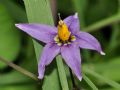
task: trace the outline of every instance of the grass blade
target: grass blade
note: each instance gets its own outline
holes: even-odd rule
[[[30,23],[40,23],[45,24],[54,25],[52,16],[49,4],[49,1],[47,0],[24,0],[26,8],[28,19]],[[54,68],[54,72],[45,78],[45,81],[43,87],[42,85],[43,89],[41,90],[61,90],[59,85],[59,81],[57,73],[57,69],[55,68]],[[39,55],[41,52],[42,46],[35,41],[34,40],[34,45],[37,58],[37,60],[39,59]],[[61,63],[58,59],[57,64],[59,65],[63,65],[63,63]],[[66,81],[66,77],[64,78],[65,80],[61,81],[61,85],[63,85],[64,82],[62,81]],[[62,70],[63,69],[58,67],[61,72]],[[65,86],[68,86],[67,82],[66,84],[65,82]],[[65,89],[63,90],[67,90],[69,89]],[[51,83],[49,82],[54,81]],[[62,76],[59,77],[62,78]]]
[[[57,56],[56,60],[57,58],[57,65],[60,79],[62,88],[62,90],[69,90],[68,85],[68,84],[65,71],[64,68],[63,62],[60,55],[58,56]]]
[[[46,0],[24,0],[26,10],[27,14],[28,20],[30,23],[38,23],[49,24],[53,25],[53,21],[51,11],[49,6],[49,2]],[[59,79],[57,74],[57,70],[55,67],[53,70],[49,75],[45,76],[45,78],[43,82],[42,89],[43,90],[60,90]],[[37,58],[37,60],[39,60],[39,56],[42,50],[42,46],[38,43],[35,41],[34,42],[35,51]],[[49,82],[53,81],[52,82],[52,83]]]
[[[86,0],[72,0],[75,10],[79,13],[80,21],[80,27],[83,28],[85,27],[85,21],[84,18],[85,20],[85,15],[84,14],[86,13],[84,13],[86,9],[86,7],[88,3],[88,1]]]
[[[89,74],[93,76],[98,79],[103,81],[109,85],[117,89],[120,89],[120,84],[118,84],[118,83],[114,81],[104,77],[97,73],[89,69],[85,68],[83,68],[83,72],[87,74]]]
[[[116,22],[120,21],[120,13],[115,15],[114,15],[103,20],[97,22],[83,29],[83,31],[90,32],[95,31],[100,29],[98,28],[101,28],[110,24]]]
[[[83,73],[83,78],[93,90],[98,90],[98,89],[90,79],[84,74]]]
[[[12,18],[20,22],[27,22],[27,17],[25,12],[23,8],[22,9],[19,4],[18,6],[13,0],[9,1],[11,0],[0,0],[0,4],[1,3],[6,7],[7,11],[11,14]]]

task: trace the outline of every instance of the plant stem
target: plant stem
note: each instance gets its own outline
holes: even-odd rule
[[[83,72],[87,74],[91,75],[100,80],[104,82],[113,87],[117,89],[120,89],[120,84],[116,82],[105,77],[87,68],[83,68]]]
[[[75,82],[73,74],[71,69],[69,67],[70,75],[72,80],[73,90],[79,90]]]
[[[92,81],[84,74],[83,73],[83,78],[93,90],[98,90],[98,89]]]
[[[58,70],[59,76],[62,88],[62,90],[69,90],[68,84],[65,71],[64,68],[63,62],[61,56],[59,55],[56,57],[57,61],[56,59]]]
[[[117,38],[119,35],[119,24],[118,23],[114,23],[112,26],[112,34],[109,46],[107,49],[107,51],[108,51],[112,52],[109,50],[113,50],[117,45]]]
[[[38,80],[37,76],[30,72],[15,64],[11,62],[9,62],[1,57],[0,56],[0,61],[1,61],[14,69],[23,74],[29,77],[34,80],[38,81]]]
[[[118,13],[115,15],[110,17],[95,23],[96,24],[93,24],[83,29],[83,31],[90,32],[97,30],[102,27],[106,26],[112,23],[120,21],[120,12],[118,15]]]
[[[118,0],[118,13],[120,13],[120,0]]]
[[[112,27],[112,33],[109,46],[107,49],[107,51],[108,51],[112,52],[109,50],[113,50],[117,45],[117,41],[118,43],[117,39],[119,35],[119,30],[120,26],[119,28],[119,23],[117,22],[113,24]],[[120,0],[118,0],[118,12],[116,13],[120,14]]]
[[[73,88],[76,88],[76,85],[74,79],[72,72],[72,71],[69,67],[70,75],[72,80]]]

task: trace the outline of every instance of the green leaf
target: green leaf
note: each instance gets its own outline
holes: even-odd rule
[[[98,90],[98,89],[90,79],[84,74],[83,73],[83,78],[93,90]]]
[[[88,2],[87,0],[72,0],[75,10],[76,11],[79,13],[80,19],[80,24],[81,28],[85,27],[85,13]]]
[[[118,58],[114,58],[106,62],[98,63],[91,66],[95,68],[93,69],[97,72],[101,73],[102,76],[109,78],[116,81],[120,81],[120,74],[119,70],[120,64],[120,57],[116,57]],[[102,83],[103,85],[103,82]]]
[[[112,25],[112,32],[111,39],[109,45],[109,49],[108,47],[109,50],[115,48],[116,47],[118,43],[116,42],[120,41],[116,38],[119,38],[119,31],[120,27],[118,23],[116,23]]]
[[[111,16],[116,13],[118,6],[118,2],[117,1],[119,0],[110,0],[112,1],[106,0],[92,0],[87,2],[89,2],[89,3],[87,7],[86,14],[85,12],[86,22],[88,24],[92,24],[94,22],[95,24],[95,22],[105,18]]]
[[[4,85],[13,84],[27,83],[34,82],[33,80],[20,73],[16,71],[12,71],[10,72],[8,73],[10,74],[0,74],[0,81],[1,79],[0,86]],[[19,78],[18,79],[18,77],[19,77]]]
[[[2,73],[4,74],[0,73],[0,80],[3,82],[0,82],[0,85],[17,84],[24,83],[29,83],[36,82],[34,80],[24,75],[17,71],[13,70],[12,70],[8,73]],[[31,52],[32,54],[33,52],[33,50],[31,50],[32,48],[31,44],[28,48],[28,45],[26,49],[27,52],[24,52],[29,54],[31,55],[29,57],[26,57],[28,56],[21,58],[20,62],[21,61],[19,64],[19,66],[20,66],[25,69],[33,73],[36,73],[37,67],[35,60],[35,56],[33,56],[34,54],[33,55],[29,53]],[[30,42],[30,40],[28,44],[32,43]],[[24,46],[23,48],[25,48]]]
[[[0,0],[0,3],[4,5],[11,16],[14,20],[21,22],[27,22],[27,17],[24,9],[19,5],[12,0]]]
[[[51,11],[50,9],[48,0],[24,0],[27,13],[28,19],[30,23],[39,23],[48,24],[52,24],[53,26],[53,21]],[[46,75],[42,86],[42,90],[60,90],[60,86],[58,77],[57,72],[56,66],[54,64],[51,69],[50,67],[49,70],[45,70],[50,73],[48,74],[50,75]],[[34,40],[34,45],[37,58],[37,60],[39,60],[39,56],[42,50],[42,46],[38,43],[35,41]],[[52,70],[52,72],[49,72],[50,71]]]
[[[83,72],[87,74],[89,74],[98,79],[101,81],[102,81],[113,87],[117,89],[120,89],[120,84],[114,81],[103,76],[87,68],[83,68]]]
[[[20,48],[20,35],[19,31],[16,30],[14,24],[14,23],[9,14],[5,8],[5,7],[0,4],[0,17],[1,15],[0,20],[0,43],[1,41],[0,46],[0,56],[6,59],[11,61],[15,60],[15,59],[17,56],[19,52]],[[0,62],[0,67],[1,69],[5,67],[6,65]]]
[[[65,14],[63,15],[67,15],[69,13],[74,12],[74,10],[73,5],[71,0],[67,0],[61,1],[63,0],[57,0],[57,7],[59,12]],[[64,6],[64,7],[63,8],[63,6]]]
[[[83,31],[90,32],[98,30],[100,30],[98,29],[108,25],[113,23],[116,22],[120,21],[120,13],[118,14],[117,12],[117,14],[104,19],[97,22],[84,28]]]
[[[7,85],[3,87],[1,85],[0,89],[3,90],[36,90],[37,89],[35,85],[33,84],[31,85],[8,85],[7,87]]]
[[[69,90],[68,85],[68,84],[65,71],[62,59],[60,55],[58,56],[57,56],[56,60],[57,58],[57,63],[59,75],[62,87],[62,90]]]

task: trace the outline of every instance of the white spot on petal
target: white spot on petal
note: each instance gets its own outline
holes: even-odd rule
[[[78,13],[76,12],[74,16],[74,18],[78,18]]]
[[[99,53],[102,55],[107,55],[102,51]]]
[[[82,77],[80,76],[77,78],[81,81],[82,81]]]
[[[15,24],[15,26],[18,26],[20,24]]]
[[[43,75],[40,75],[39,73],[38,79],[43,79]]]

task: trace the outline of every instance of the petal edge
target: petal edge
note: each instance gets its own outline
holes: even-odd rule
[[[30,35],[32,37],[36,39],[45,43],[51,42],[53,39],[53,38],[57,33],[57,28],[52,26],[40,24],[15,24],[16,27]]]
[[[78,47],[75,47],[72,45],[68,46],[65,46],[61,48],[61,54],[63,58],[66,63],[71,69],[79,80],[81,81],[82,80],[81,67],[81,61],[80,52]]]
[[[78,16],[78,13],[73,14],[75,15],[68,16],[68,17],[64,19],[64,21],[67,25],[69,29],[71,32],[72,33],[74,34],[75,33],[80,30],[80,24]]]
[[[43,48],[43,52],[42,52],[38,66],[39,79],[42,79],[44,77],[45,67],[46,66],[50,64],[57,54],[59,54],[60,50],[60,46],[59,48],[56,44],[49,43]]]
[[[105,55],[105,54],[102,50],[101,46],[98,40],[90,34],[86,32],[78,32],[77,34],[76,32],[77,41],[76,42],[80,48],[82,48],[94,50],[98,51],[101,55]]]

